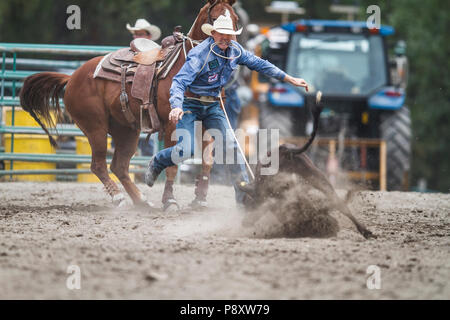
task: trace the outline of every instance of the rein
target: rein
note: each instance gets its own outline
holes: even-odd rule
[[[208,20],[209,24],[213,24],[213,22],[211,16],[211,12],[212,8],[218,4],[219,2],[220,1],[216,0],[213,4],[209,6],[208,11]]]
[[[190,44],[191,44],[191,48],[194,48],[194,45],[197,45],[201,43],[201,41],[195,40],[189,37],[190,36],[184,36],[186,35],[182,34],[181,35],[183,42],[183,50],[185,58],[186,60],[187,56],[186,45],[186,40],[189,40]]]

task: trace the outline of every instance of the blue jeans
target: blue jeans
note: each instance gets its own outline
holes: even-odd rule
[[[177,124],[177,131],[182,132],[178,129],[184,129],[189,133],[190,141],[183,142],[183,136],[180,136],[176,145],[162,150],[156,154],[153,163],[154,168],[159,171],[179,163],[194,156],[194,121],[201,121],[206,130],[213,129],[219,130],[222,138],[222,146],[223,158],[219,160],[216,154],[215,161],[222,160],[222,163],[226,163],[227,154],[233,155],[233,163],[225,166],[230,176],[234,186],[236,202],[241,204],[245,195],[237,186],[241,181],[249,182],[243,159],[236,146],[234,139],[231,134],[226,120],[225,115],[220,106],[219,102],[204,105],[200,102],[195,100],[184,98],[183,107],[184,114],[182,118]]]
[[[231,126],[235,131],[237,126],[239,117],[241,110],[241,103],[238,96],[236,90],[238,85],[234,85],[231,87],[226,89],[225,92],[226,97],[225,104],[225,109],[227,113]],[[212,181],[221,182],[219,183],[231,184],[227,176],[225,171],[224,173],[224,165],[216,163],[212,166],[211,175]]]
[[[237,126],[238,120],[241,110],[241,103],[237,94],[236,89],[237,88],[231,87],[233,88],[226,89],[225,92],[226,98],[225,105],[225,109],[227,113],[230,123],[233,129],[234,130],[235,130]]]

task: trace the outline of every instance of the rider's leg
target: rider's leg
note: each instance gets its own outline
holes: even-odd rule
[[[185,113],[182,118],[177,124],[176,131],[173,131],[177,134],[178,140],[177,145],[159,151],[152,159],[149,164],[149,167],[145,177],[147,185],[152,186],[157,177],[161,171],[168,167],[176,165],[181,162],[192,157],[194,153],[194,126],[195,122],[199,117],[199,115],[202,110],[194,105],[185,102],[183,105],[183,110]]]
[[[213,103],[207,110],[207,116],[204,120],[203,123],[206,129],[217,129],[220,131],[222,139],[222,147],[223,155],[222,159],[215,159],[215,161],[222,160],[222,163],[226,164],[225,168],[230,172],[231,180],[234,186],[237,203],[242,203],[245,193],[238,188],[238,184],[242,182],[249,182],[245,166],[245,163],[238,149],[232,134],[232,129],[230,129],[227,122],[223,111],[218,103]],[[230,161],[232,158],[232,163],[227,163],[227,157]],[[216,152],[216,158],[217,156],[217,150]]]

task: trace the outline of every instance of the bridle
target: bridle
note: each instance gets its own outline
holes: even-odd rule
[[[209,24],[213,24],[213,22],[211,16],[211,12],[212,8],[218,4],[219,2],[219,0],[217,0],[211,5],[210,5],[207,12],[208,12],[208,20]]]

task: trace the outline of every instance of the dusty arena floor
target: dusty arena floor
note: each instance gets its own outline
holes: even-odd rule
[[[211,186],[209,198],[210,209],[202,212],[166,213],[129,208],[122,210],[114,209],[99,184],[51,183],[0,183],[0,299],[7,299],[381,299],[450,299],[450,195],[389,192],[359,192],[352,199],[350,206],[356,217],[379,237],[373,240],[365,240],[346,219],[337,213],[333,213],[339,223],[340,230],[336,236],[324,238],[265,238],[257,227],[241,227],[242,213],[235,209],[232,187]],[[80,267],[81,290],[69,290],[66,285],[69,265]],[[181,205],[185,208],[193,197],[193,185],[176,185],[175,192]],[[367,279],[375,275],[367,273],[369,265],[376,265],[380,270],[381,289],[367,289]],[[153,203],[159,203],[162,187],[160,183],[151,190],[144,185],[139,186]]]

